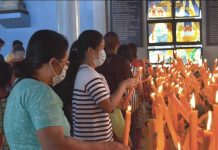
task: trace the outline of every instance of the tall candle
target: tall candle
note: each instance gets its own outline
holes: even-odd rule
[[[185,96],[182,92],[179,92],[179,97],[180,101],[183,105],[185,109],[189,112],[192,110],[190,105],[187,100]]]
[[[197,122],[198,118],[198,112],[195,110],[192,110],[190,113],[190,149],[193,150],[197,150],[197,126],[198,128],[197,124],[198,120]],[[191,103],[191,107],[194,109],[195,107],[195,98],[193,93],[190,103]]]
[[[164,150],[165,139],[164,136],[164,128],[163,124],[164,126],[163,117],[162,106],[161,108],[160,104],[157,105],[156,114],[156,123],[157,139],[157,146],[158,150]]]
[[[175,130],[173,126],[172,119],[171,121],[170,115],[168,109],[166,105],[162,94],[157,94],[156,97],[157,102],[160,103],[161,107],[162,105],[163,113],[164,117],[166,121],[171,135],[175,146],[177,146],[178,142],[179,142],[178,137]]]
[[[129,134],[130,130],[131,118],[131,106],[128,106],[127,110],[126,111],[125,122],[125,126],[123,139],[123,143],[126,145],[128,145]]]
[[[212,126],[212,130],[215,136],[215,145],[216,149],[215,147],[216,150],[218,149],[218,91],[216,91],[216,95],[215,102],[216,102],[213,106],[213,113]]]

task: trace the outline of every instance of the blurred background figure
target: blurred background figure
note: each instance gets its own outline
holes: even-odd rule
[[[17,40],[15,40],[14,42],[13,40],[12,48],[11,52],[5,57],[5,61],[9,63],[12,63],[18,61],[23,60],[25,56],[25,50],[23,46],[23,43],[21,41]]]
[[[0,52],[1,52],[2,47],[3,47],[5,43],[0,37]],[[0,63],[2,61],[4,61],[4,58],[2,54],[0,53]]]
[[[12,74],[12,70],[9,64],[3,61],[1,62],[0,63],[0,133],[1,137],[4,142],[1,146],[0,149],[9,150],[9,147],[5,137],[4,138],[3,122],[3,118],[5,110],[6,102],[7,102],[7,98],[9,94],[10,90],[10,85]]]

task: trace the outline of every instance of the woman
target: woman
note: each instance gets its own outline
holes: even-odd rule
[[[70,57],[78,58],[71,60],[70,64],[74,66],[71,71],[71,66],[70,68],[71,74],[67,74],[66,79],[71,79],[65,82],[69,84],[67,89],[73,89],[72,96],[72,105],[73,133],[72,133],[75,138],[88,141],[112,141],[113,139],[112,129],[111,122],[109,115],[120,101],[124,92],[128,88],[133,88],[137,86],[137,82],[134,81],[134,79],[128,79],[123,81],[118,87],[114,94],[110,96],[110,91],[105,79],[102,75],[95,71],[95,68],[103,64],[106,57],[104,49],[104,40],[102,35],[98,31],[92,30],[89,30],[82,32],[77,41],[77,46],[76,51],[72,51],[70,55],[75,55]]]
[[[50,30],[40,30],[33,34],[29,41],[25,60],[20,63],[15,70],[20,77],[16,82],[8,98],[4,119],[4,127],[6,136],[11,150],[37,150],[41,149],[52,150],[74,150],[78,149],[82,150],[93,149],[93,150],[100,149],[111,149],[112,146],[115,149],[129,149],[121,144],[111,142],[109,143],[87,143],[70,137],[70,126],[62,110],[63,105],[59,97],[55,93],[50,86],[54,86],[63,80],[67,69],[68,61],[67,51],[68,45],[67,40],[62,35]]]
[[[3,148],[4,150],[8,150],[9,149],[7,141],[4,138],[3,121],[4,111],[5,113],[5,107],[7,102],[7,98],[9,94],[10,90],[10,84],[12,76],[12,70],[9,64],[5,62],[0,62],[0,134],[2,134],[4,140],[4,144],[2,146],[4,147],[0,147],[0,149]]]

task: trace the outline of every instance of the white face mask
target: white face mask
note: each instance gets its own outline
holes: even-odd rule
[[[106,58],[106,55],[105,50],[101,50],[99,53],[99,57],[93,60],[94,63],[96,67],[101,66],[104,62]]]
[[[57,75],[54,71],[55,76],[53,77],[53,81],[52,86],[54,86],[58,84],[62,81],[63,81],[66,75],[66,70],[67,72],[68,67],[66,64],[63,68],[63,69],[60,75]]]

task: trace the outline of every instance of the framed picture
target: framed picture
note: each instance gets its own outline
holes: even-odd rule
[[[200,64],[201,63],[202,53],[202,48],[200,47],[189,47],[187,48],[177,48],[175,51],[178,56],[182,58],[184,64],[185,64],[189,61],[188,60],[196,64]]]
[[[147,27],[148,33],[148,45],[163,45],[172,44],[173,42],[173,32],[172,30],[173,26],[172,22],[168,21],[164,21],[162,22],[149,22]]]
[[[200,21],[192,20],[194,21],[187,20],[183,20],[185,21],[177,21],[176,24],[176,43],[183,44],[188,44],[192,43],[193,44],[197,44],[201,43],[201,23]]]
[[[200,0],[176,0],[175,3],[175,17],[178,18],[201,18],[201,4]]]
[[[148,50],[148,55],[150,63],[154,64],[158,64],[164,61],[164,62],[168,64],[171,63],[171,62],[173,58],[173,49],[159,49],[161,50],[156,49],[154,50]]]
[[[147,3],[147,19],[157,19],[166,18],[164,19],[168,18],[172,18],[172,1],[170,0],[148,0]]]

